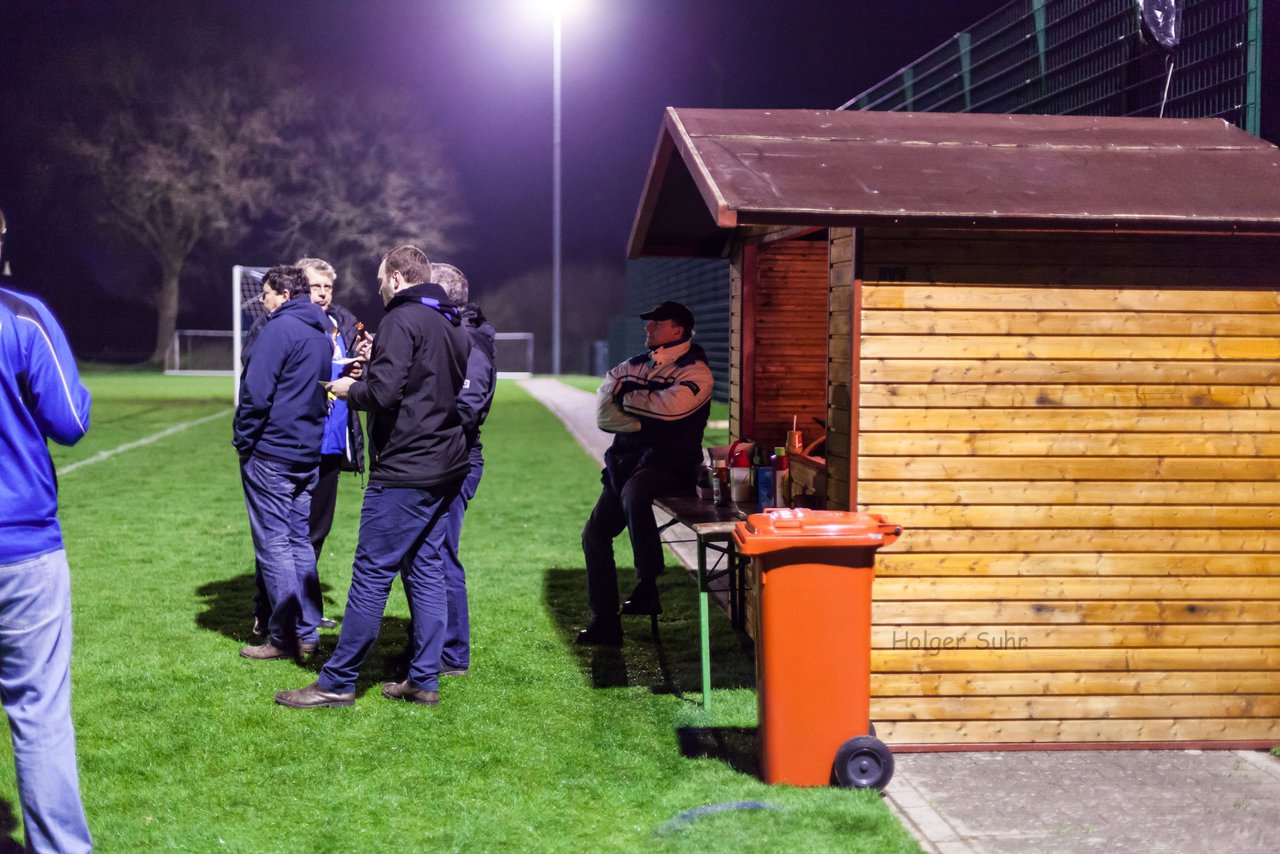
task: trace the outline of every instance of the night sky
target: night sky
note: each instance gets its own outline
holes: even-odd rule
[[[549,15],[520,0],[366,0],[357,3],[326,0],[166,0],[0,0],[0,122],[20,122],[30,101],[58,93],[56,56],[77,44],[105,40],[165,56],[184,49],[172,36],[176,20],[195,21],[196,39],[227,52],[287,49],[317,88],[363,91],[387,88],[407,94],[436,127],[449,164],[458,174],[471,225],[452,261],[467,272],[477,294],[551,262],[551,29]],[[665,107],[834,108],[999,7],[1005,0],[583,0],[565,23],[563,53],[564,261],[622,263],[625,245]],[[99,292],[120,290],[106,266],[141,277],[148,269],[118,248],[106,252],[95,232],[61,234],[41,202],[15,194],[14,180],[51,155],[44,151],[0,146],[0,203],[10,218],[8,257],[25,288],[50,295],[59,310],[94,313]],[[201,277],[225,270],[217,281],[184,282],[185,310],[179,326],[226,328],[229,303],[199,294],[226,293],[231,263],[269,264],[282,259],[255,257],[250,246],[243,257],[214,257]],[[67,289],[88,295],[71,305]]]

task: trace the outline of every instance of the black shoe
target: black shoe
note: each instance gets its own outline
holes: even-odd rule
[[[333,629],[337,627],[337,622],[331,619],[321,617],[318,623],[319,628],[328,629]]]
[[[623,642],[622,628],[620,622],[616,620],[604,620],[597,618],[586,628],[580,631],[575,641],[580,645],[621,646]]]
[[[641,581],[635,587],[629,596],[623,603],[621,609],[621,614],[628,615],[655,615],[663,613],[655,581]]]

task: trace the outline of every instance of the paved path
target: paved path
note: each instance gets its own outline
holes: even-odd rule
[[[1083,852],[1149,852],[1260,854],[1280,853],[1280,759],[1257,751],[1037,751],[1011,752],[896,754],[896,773],[885,794],[890,806],[916,835],[925,851],[941,854],[1077,854]],[[521,380],[521,385],[563,420],[570,431],[598,461],[612,438],[595,427],[594,395],[550,379]],[[687,568],[694,566],[693,548],[672,547]]]

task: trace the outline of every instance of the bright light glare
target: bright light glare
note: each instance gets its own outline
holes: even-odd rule
[[[529,6],[543,14],[552,15],[559,15],[563,17],[569,17],[573,15],[580,9],[585,6],[585,0],[528,0]]]

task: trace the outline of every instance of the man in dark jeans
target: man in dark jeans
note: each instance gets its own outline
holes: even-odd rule
[[[710,408],[713,378],[703,349],[691,340],[694,330],[693,312],[678,302],[664,302],[644,314],[647,350],[612,369],[599,389],[597,403],[598,427],[616,435],[605,455],[601,495],[581,534],[587,573],[588,602],[594,619],[576,638],[579,644],[618,646],[623,642],[612,540],[625,529],[629,531],[637,579],[636,586],[621,608],[622,614],[657,614],[661,612],[656,580],[663,571],[663,552],[651,505],[658,496],[693,490],[702,456],[701,443]]]
[[[484,463],[479,431],[491,408],[495,387],[495,328],[483,315],[478,305],[469,301],[469,286],[465,275],[456,267],[446,264],[433,264],[433,281],[441,285],[451,302],[460,308],[463,324],[471,343],[466,378],[458,399],[458,406],[467,438],[469,469],[461,489],[450,506],[444,551],[448,612],[441,662],[443,675],[464,675],[470,667],[470,625],[465,570],[460,559],[459,548],[463,520],[469,503],[476,493],[483,474]]]
[[[417,247],[401,246],[385,256],[378,271],[379,291],[386,308],[363,380],[342,378],[331,383],[331,391],[357,409],[369,411],[370,481],[365,493],[348,601],[336,649],[311,686],[276,693],[276,702],[294,708],[353,705],[358,672],[377,638],[390,589],[398,572],[403,572],[413,620],[413,653],[407,680],[383,685],[384,697],[432,706],[439,702],[438,681],[447,610],[443,556],[448,510],[469,468],[467,440],[456,402],[465,378],[470,344],[459,313],[440,286],[431,282],[432,264]]]
[[[340,476],[343,471],[362,473],[364,469],[364,450],[361,424],[357,412],[348,406],[347,401],[335,398],[329,401],[329,410],[325,421],[318,480],[312,499],[310,522],[310,537],[318,565],[324,543],[332,527]],[[343,364],[356,357],[356,343],[361,334],[356,316],[332,300],[336,273],[330,263],[318,258],[302,258],[295,264],[304,271],[309,284],[311,300],[325,312],[329,322],[327,333],[332,346],[333,363],[330,380],[346,375],[358,380],[363,375],[359,361]],[[321,617],[320,628],[335,628],[336,622]]]
[[[251,659],[308,658],[317,646],[320,614],[320,591],[309,533],[310,501],[317,478],[326,401],[323,383],[328,381],[331,358],[324,313],[311,302],[307,279],[299,267],[274,267],[264,276],[262,301],[269,314],[255,340],[243,373],[234,423],[233,445],[240,457],[242,479],[257,562],[270,611],[266,643],[241,648],[240,655]]]

